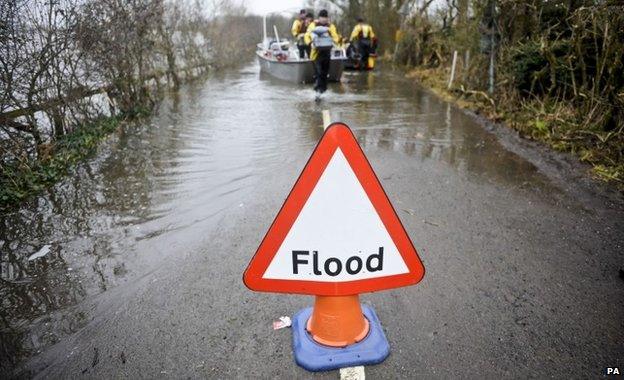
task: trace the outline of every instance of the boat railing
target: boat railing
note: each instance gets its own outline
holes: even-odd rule
[[[346,52],[344,48],[340,47],[335,47],[333,50],[332,48],[331,57],[335,59],[346,58]]]
[[[300,58],[298,50],[295,44],[291,41],[286,39],[282,39],[278,42],[275,38],[268,37],[261,43],[257,44],[257,49],[266,57],[275,59],[279,61],[302,61],[309,60],[309,58]],[[346,59],[347,56],[346,51],[342,46],[335,46],[332,50],[331,55],[332,59]]]

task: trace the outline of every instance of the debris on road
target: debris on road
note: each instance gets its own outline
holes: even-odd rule
[[[28,261],[30,261],[46,256],[50,251],[51,245],[44,245],[41,249],[28,257]]]
[[[292,323],[290,317],[286,316],[281,316],[278,321],[274,321],[273,324],[273,329],[276,330],[288,327],[290,327]]]

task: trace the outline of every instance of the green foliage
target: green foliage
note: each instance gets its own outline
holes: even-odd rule
[[[534,123],[535,131],[536,129],[537,134],[542,135],[547,135],[549,132],[548,126],[546,122],[542,120],[536,119]]]
[[[598,178],[602,179],[606,181],[617,181],[620,185],[624,185],[623,177],[624,179],[624,165],[611,166],[607,166],[599,164],[600,165],[595,165],[593,169]]]
[[[93,153],[101,140],[117,129],[124,118],[119,116],[115,117],[101,118],[88,125],[81,125],[71,133],[65,135],[54,144],[53,149],[48,158],[41,160],[33,159],[26,161],[14,160],[2,163],[0,174],[0,209],[5,209],[18,204],[22,201],[52,185],[62,178],[72,166]],[[144,115],[146,111],[139,109],[134,112],[135,115]]]
[[[539,44],[534,41],[529,41],[514,48],[510,55],[510,70],[514,82],[514,86],[520,91],[528,93],[530,92],[534,82],[535,74],[544,71],[548,65],[548,62],[541,53]]]
[[[471,0],[470,5],[474,17],[462,17],[456,2],[447,1],[446,5],[427,13],[415,13],[403,25],[404,38],[400,43],[394,58],[396,63],[417,67],[421,71],[437,77],[433,80],[425,78],[424,82],[446,93],[452,53],[455,49],[460,54],[452,94],[459,95],[462,101],[484,112],[495,120],[503,120],[527,137],[544,141],[556,149],[577,154],[580,159],[593,165],[598,176],[621,184],[624,180],[624,69],[624,5],[619,1],[567,0],[542,1],[538,0]],[[478,48],[485,42],[494,41],[494,92],[487,94],[490,50]]]
[[[515,88],[526,95],[531,93],[536,83],[540,84],[539,87],[543,92],[543,77],[548,68],[548,61],[543,55],[538,41],[531,40],[517,46],[511,51],[509,62],[509,67]]]

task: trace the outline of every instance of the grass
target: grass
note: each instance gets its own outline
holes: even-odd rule
[[[408,72],[407,76],[420,82],[443,99],[454,102],[460,107],[472,110],[495,122],[502,123],[518,131],[523,137],[543,142],[556,150],[575,154],[581,161],[589,163],[592,167],[591,174],[597,179],[616,184],[620,191],[624,191],[624,163],[622,148],[624,144],[624,131],[620,130],[605,132],[592,123],[590,118],[572,105],[566,102],[547,99],[521,99],[515,96],[500,94],[494,99],[480,91],[469,91],[462,87],[459,81],[451,89],[447,89],[449,73],[449,69],[445,67],[436,68],[416,68]]]
[[[143,110],[137,110],[130,115],[107,117],[103,117],[85,125],[81,125],[51,144],[45,159],[37,159],[17,160],[2,163],[0,170],[0,210],[6,210],[19,204],[53,185],[65,176],[71,167],[92,155],[97,149],[100,142],[120,127],[122,123],[130,118],[144,116],[147,112]]]

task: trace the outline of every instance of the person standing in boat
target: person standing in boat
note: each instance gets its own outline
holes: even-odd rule
[[[306,21],[308,14],[305,9],[301,9],[297,17],[294,21],[291,28],[291,32],[294,39],[295,39],[299,54],[299,58],[301,59],[305,58],[306,52],[309,57],[309,48],[305,42],[304,38],[308,25],[311,20]]]
[[[374,50],[376,39],[373,29],[369,24],[365,23],[363,18],[361,17],[357,19],[357,23],[352,32],[350,38],[351,44],[355,46],[360,56],[359,68],[363,70],[367,69],[369,57]]]
[[[314,64],[315,76],[315,84],[314,89],[319,93],[325,92],[327,88],[327,83],[331,59],[331,53],[334,43],[338,44],[341,39],[340,35],[337,33],[335,25],[330,22],[327,10],[323,9],[318,13],[318,19],[312,22],[308,27],[305,36],[305,42],[312,47],[311,53],[310,57]]]
[[[305,21],[304,26],[305,24],[304,35],[302,41],[303,44],[305,49],[306,57],[309,58],[311,57],[311,45],[305,42],[305,32],[307,32],[307,29],[312,22],[313,22],[314,18],[313,14],[309,11],[306,15]]]

